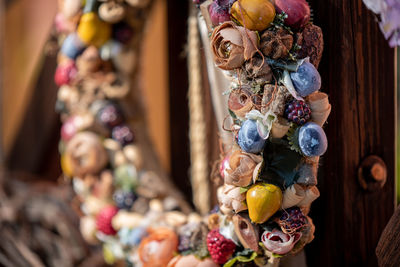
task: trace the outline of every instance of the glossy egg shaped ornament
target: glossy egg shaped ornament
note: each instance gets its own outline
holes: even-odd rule
[[[61,53],[68,57],[72,59],[76,58],[82,53],[86,46],[80,38],[76,33],[70,33],[65,39],[61,47]]]
[[[303,154],[309,157],[320,156],[326,152],[328,143],[327,144],[327,139],[326,135],[324,131],[317,123],[309,122],[301,127],[298,133],[298,144]]]
[[[98,17],[96,13],[92,12],[89,12],[82,15],[77,29],[77,33],[81,40],[87,45],[93,45],[99,48],[111,38],[111,24],[107,23],[103,21]]]
[[[264,30],[270,26],[273,21],[275,17],[275,9],[273,5],[270,0],[237,0],[232,6],[231,10],[231,14],[241,25],[250,30],[256,31],[260,31]]]
[[[290,77],[294,86],[296,90],[300,96],[305,97],[317,91],[321,88],[321,78],[319,73],[313,64],[312,64],[306,59],[298,68],[296,72],[291,72]]]
[[[310,18],[310,8],[306,0],[274,0],[276,11],[279,13],[284,12],[287,14],[287,18],[285,20],[285,24],[291,27],[296,29],[300,28],[304,26],[309,22]]]
[[[246,194],[246,200],[248,208],[250,218],[252,222],[260,224],[265,222],[279,210],[282,202],[282,192],[280,188],[272,184],[262,183],[257,183],[248,190]]]
[[[242,125],[239,131],[238,136],[238,143],[242,150],[248,153],[258,153],[262,151],[264,147],[266,140],[261,137],[258,131],[257,124],[258,123],[254,120],[247,119]]]

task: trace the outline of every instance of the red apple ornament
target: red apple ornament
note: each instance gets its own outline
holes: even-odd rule
[[[308,4],[305,0],[275,0],[275,7],[278,15],[283,11],[289,16],[285,20],[285,24],[295,29],[301,28],[309,22],[310,18],[310,8]]]

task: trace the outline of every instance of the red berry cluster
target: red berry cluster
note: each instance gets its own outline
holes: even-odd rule
[[[207,236],[207,247],[213,261],[219,264],[223,264],[227,262],[235,251],[236,247],[235,243],[231,240],[226,238],[218,232],[220,231],[216,229],[215,229],[211,231],[210,231]]]
[[[114,206],[110,205],[103,208],[98,214],[96,218],[96,225],[98,230],[103,233],[107,235],[115,235],[117,231],[113,228],[112,223],[112,219],[118,212],[118,208]]]

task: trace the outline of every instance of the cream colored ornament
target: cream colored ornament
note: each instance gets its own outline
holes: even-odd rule
[[[307,97],[307,101],[310,107],[311,111],[311,117],[312,121],[316,123],[320,126],[322,127],[328,118],[331,111],[331,106],[328,99],[328,95],[324,93],[320,92],[314,92],[314,93],[310,95]]]
[[[240,193],[240,187],[224,184],[224,186],[219,187],[217,192],[218,198],[219,201],[221,205],[220,208],[223,213],[228,214],[232,212],[233,211],[237,213],[239,212],[247,209],[247,207],[244,201],[245,201],[246,197],[245,193]]]
[[[141,150],[138,145],[129,144],[131,145],[127,145],[123,148],[123,152],[127,160],[134,165],[139,170],[143,168],[143,159]]]
[[[110,199],[101,199],[96,197],[92,195],[89,195],[84,201],[82,205],[82,210],[85,214],[90,215],[95,215],[99,213],[105,206],[112,204],[112,200]]]
[[[63,0],[62,3],[62,10],[61,10],[65,18],[71,18],[79,13],[80,10],[82,6],[82,1],[80,0]]]
[[[112,60],[117,70],[125,74],[129,74],[134,68],[137,62],[137,57],[134,51],[128,49],[124,49],[112,57]]]
[[[174,227],[178,227],[183,225],[188,222],[188,218],[184,213],[177,211],[171,211],[166,213],[165,214],[165,220],[168,225]]]
[[[103,20],[110,23],[116,23],[122,20],[125,15],[125,8],[122,4],[112,1],[107,1],[109,2],[102,3],[98,9],[99,17]]]
[[[85,216],[80,219],[80,231],[82,235],[86,242],[93,245],[99,243],[99,241],[96,236],[97,229],[96,225],[96,221],[95,217],[91,216]]]
[[[283,195],[283,199],[281,207],[282,209],[286,209],[291,207],[296,206],[304,199],[305,195],[305,191],[303,187],[298,184],[295,184],[286,189]]]
[[[130,6],[138,8],[143,8],[147,6],[149,4],[150,0],[126,0],[124,1],[130,5]]]
[[[312,187],[305,191],[305,196],[302,201],[300,201],[297,205],[300,207],[306,207],[310,205],[315,200],[320,196],[320,193],[317,187],[315,186]]]
[[[118,231],[119,229],[124,228],[135,228],[141,225],[143,221],[144,217],[144,216],[138,213],[121,210],[113,217],[112,221],[112,225],[114,229]]]

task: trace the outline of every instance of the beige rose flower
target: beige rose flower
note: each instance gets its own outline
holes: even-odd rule
[[[245,28],[237,25],[233,21],[228,21],[215,28],[211,37],[211,44],[216,64],[220,69],[229,70],[240,68],[245,61],[253,57],[257,51],[257,47],[259,41],[256,33]]]

